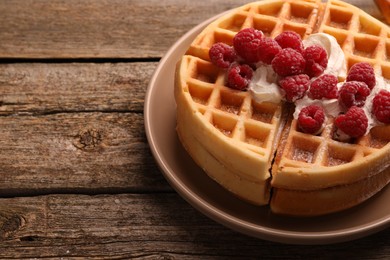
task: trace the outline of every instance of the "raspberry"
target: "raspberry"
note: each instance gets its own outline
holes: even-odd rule
[[[305,74],[299,74],[301,75],[296,75],[287,77],[280,80],[279,82],[279,86],[284,90],[286,94],[285,96],[286,100],[290,102],[294,102],[299,99],[303,97],[308,89],[310,84],[310,78]]]
[[[329,74],[324,74],[317,78],[311,83],[310,88],[308,94],[309,98],[316,99],[321,99],[323,98],[328,99],[337,98],[338,94],[337,83],[338,82],[336,76]]]
[[[276,54],[278,54],[281,50],[282,49],[276,41],[271,38],[265,37],[261,39],[259,46],[259,52],[258,54],[259,60],[267,64],[271,64],[272,61]]]
[[[352,106],[362,107],[365,103],[366,98],[370,94],[370,90],[366,84],[367,83],[356,81],[348,81],[350,82],[345,82],[342,86],[339,92],[339,103],[345,107],[345,108],[349,108]]]
[[[209,55],[212,62],[212,63],[221,68],[228,68],[231,64],[233,62],[236,60],[237,56],[233,47],[221,42],[220,42],[213,44],[209,51]]]
[[[301,53],[303,52],[304,48],[301,38],[301,36],[297,33],[293,31],[287,31],[283,32],[276,37],[275,40],[281,47],[282,48],[291,48]]]
[[[229,69],[228,72],[228,87],[239,90],[245,90],[247,87],[253,75],[253,70],[249,65],[245,64],[243,64],[233,63]]]
[[[372,111],[375,116],[377,120],[383,123],[388,124],[390,123],[390,92],[386,90],[382,90],[374,97],[373,102],[373,104]]]
[[[321,98],[330,99],[337,98],[338,94],[338,91],[337,86],[338,80],[336,76],[329,74],[324,74],[316,79],[312,82],[308,93],[308,96],[313,99],[323,99]]]
[[[352,66],[349,71],[347,77],[346,81],[358,81],[365,82],[370,89],[372,90],[373,88],[376,84],[375,74],[373,68],[370,64],[365,62],[360,62],[362,63],[357,63]]]
[[[308,106],[303,108],[300,112],[298,116],[298,127],[303,131],[301,132],[312,134],[318,134],[318,133],[322,128],[322,126],[325,120],[325,114],[324,109],[320,106],[314,105],[310,105]]]
[[[290,48],[285,48],[280,51],[275,57],[272,61],[272,67],[277,74],[281,76],[289,76],[293,75],[302,74],[304,70],[305,66],[305,60],[301,54],[295,50]]]
[[[368,125],[368,120],[363,109],[355,106],[352,106],[347,112],[346,114],[339,115],[335,120],[335,124],[337,128],[346,134],[353,138],[357,138],[363,136],[366,132]]]
[[[259,57],[258,56],[260,40],[263,38],[263,33],[260,31],[253,28],[247,28],[240,31],[234,36],[233,41],[233,45],[235,50],[237,54],[247,62],[250,63],[255,63],[259,61]]]
[[[303,52],[303,57],[304,57],[306,61],[306,65],[305,72],[311,77],[316,77],[320,75],[321,75],[327,66],[328,62],[328,58],[326,50],[322,47],[318,45],[314,45],[307,47]]]

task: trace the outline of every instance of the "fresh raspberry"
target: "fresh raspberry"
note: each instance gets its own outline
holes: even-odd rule
[[[338,80],[336,76],[329,74],[324,74],[319,77],[312,82],[308,93],[308,96],[313,99],[323,99],[321,98],[330,99],[337,98],[338,94],[338,90],[337,87]]]
[[[313,45],[308,47],[303,51],[303,57],[304,57],[306,61],[306,65],[305,72],[311,77],[316,77],[322,74],[325,69],[326,69],[328,62],[328,58],[326,50],[321,46],[317,45]]]
[[[283,49],[287,48],[291,48],[301,53],[303,53],[304,48],[301,37],[299,34],[293,31],[284,31],[275,38],[275,40]]]
[[[260,40],[263,38],[263,33],[260,31],[253,28],[245,28],[237,33],[234,37],[233,40],[233,45],[235,50],[237,54],[247,62],[250,63],[255,63],[259,61],[259,56],[258,58]]]
[[[335,124],[337,128],[346,134],[353,138],[357,138],[363,136],[366,132],[368,125],[368,120],[363,109],[355,106],[352,106],[347,112],[346,114],[339,115],[335,120]]]
[[[303,131],[301,132],[312,134],[318,134],[318,133],[322,128],[322,126],[325,120],[325,114],[324,109],[320,106],[314,105],[310,105],[308,106],[303,108],[300,112],[298,116],[298,127]]]
[[[305,74],[298,74],[300,75],[289,76],[280,80],[279,82],[279,86],[284,90],[286,94],[285,95],[286,100],[290,102],[294,102],[304,96],[310,85],[310,78]]]
[[[259,60],[267,64],[271,64],[272,61],[276,54],[278,54],[281,50],[282,49],[276,41],[271,38],[267,37],[263,37],[260,42],[259,47],[259,52],[258,54]]]
[[[237,56],[233,47],[221,42],[220,42],[213,44],[209,51],[209,55],[212,62],[212,63],[221,68],[227,68],[236,60]]]
[[[382,90],[374,97],[373,102],[373,104],[372,111],[375,116],[377,120],[383,123],[388,124],[390,123],[390,92],[386,90]]]
[[[228,77],[227,81],[228,87],[239,90],[245,90],[247,87],[253,75],[253,70],[249,65],[245,64],[243,64],[233,63],[229,69],[228,72]]]
[[[372,90],[376,84],[375,74],[373,68],[370,64],[365,62],[360,62],[362,63],[357,63],[352,66],[349,71],[347,77],[346,81],[358,81],[365,82],[370,89]]]
[[[275,57],[272,61],[272,67],[277,74],[281,76],[289,76],[293,75],[302,74],[304,70],[305,66],[305,60],[301,54],[295,50],[290,48],[285,48],[280,51]]]
[[[339,103],[346,108],[350,108],[352,106],[362,107],[365,103],[367,97],[370,93],[370,90],[366,84],[367,83],[356,81],[348,81],[350,82],[345,82],[342,86],[339,92]]]

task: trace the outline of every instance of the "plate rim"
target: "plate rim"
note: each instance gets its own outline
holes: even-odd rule
[[[254,237],[274,242],[282,243],[308,245],[323,244],[329,244],[349,241],[364,237],[390,227],[390,214],[386,217],[357,226],[336,231],[308,232],[291,231],[266,227],[254,224],[231,215],[224,212],[205,201],[185,185],[174,173],[169,164],[162,159],[162,153],[156,145],[150,120],[151,118],[151,110],[150,99],[152,98],[160,71],[171,57],[177,47],[181,45],[183,41],[192,36],[194,32],[202,29],[219,17],[233,10],[231,9],[205,20],[188,31],[175,42],[162,57],[153,73],[148,85],[145,96],[144,107],[144,123],[145,131],[149,147],[158,166],[167,181],[174,190],[192,206],[203,214],[215,221],[235,231]]]

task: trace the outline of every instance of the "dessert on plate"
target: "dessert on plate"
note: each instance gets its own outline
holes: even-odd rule
[[[324,3],[319,0],[265,0],[244,5],[220,17],[205,28],[190,45],[186,53],[177,64],[174,93],[177,106],[177,133],[184,147],[200,167],[213,179],[225,188],[244,200],[257,205],[269,205],[274,213],[301,216],[323,215],[352,207],[366,200],[384,188],[390,181],[390,31],[387,26],[354,6],[337,0],[332,0]]]

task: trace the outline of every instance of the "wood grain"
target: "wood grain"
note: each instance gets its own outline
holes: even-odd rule
[[[5,196],[73,192],[92,193],[107,192],[111,193],[128,192],[166,191],[170,190],[157,167],[151,154],[144,132],[143,109],[145,92],[151,76],[156,66],[156,62],[138,62],[132,63],[30,63],[0,64],[0,195]]]
[[[137,62],[133,63],[22,63],[0,64],[0,115],[5,115],[20,114],[18,115],[64,112],[103,111],[108,112],[142,112],[143,110],[145,92],[152,74],[156,67],[157,62]]]
[[[59,257],[70,258],[91,257],[95,259],[141,258],[146,259],[246,259],[260,257],[264,259],[276,258],[285,259],[372,259],[383,259],[390,255],[388,244],[390,232],[381,232],[368,238],[340,244],[323,246],[304,246],[282,245],[245,236],[215,223],[195,210],[175,194],[157,194],[100,195],[96,196],[74,195],[55,195],[26,198],[0,199],[0,258],[13,259],[43,257]]]
[[[176,40],[190,29],[207,19],[222,12],[249,2],[245,0],[182,1],[170,0],[86,0],[82,1],[74,0],[39,0],[26,2],[22,0],[6,0],[0,2],[0,58],[109,58],[142,58],[161,57]],[[347,2],[357,5],[379,19],[383,19],[373,1],[359,0],[351,0]]]
[[[52,115],[36,116],[10,116],[0,117],[0,195],[5,196],[72,192],[87,193],[110,192],[108,193],[133,192],[167,191],[171,190],[157,168],[148,146],[144,131],[143,116],[137,113],[61,113]]]
[[[161,57],[172,44],[182,35],[191,28],[214,15],[245,3],[248,1],[240,0],[197,1],[153,0],[146,1],[140,0],[116,0],[112,1],[102,0],[86,0],[82,1],[74,0],[56,0],[52,1],[42,0],[28,2],[28,9],[24,0],[0,1],[0,57],[7,58],[88,58],[92,57],[109,58],[115,57],[126,58],[140,58]]]

